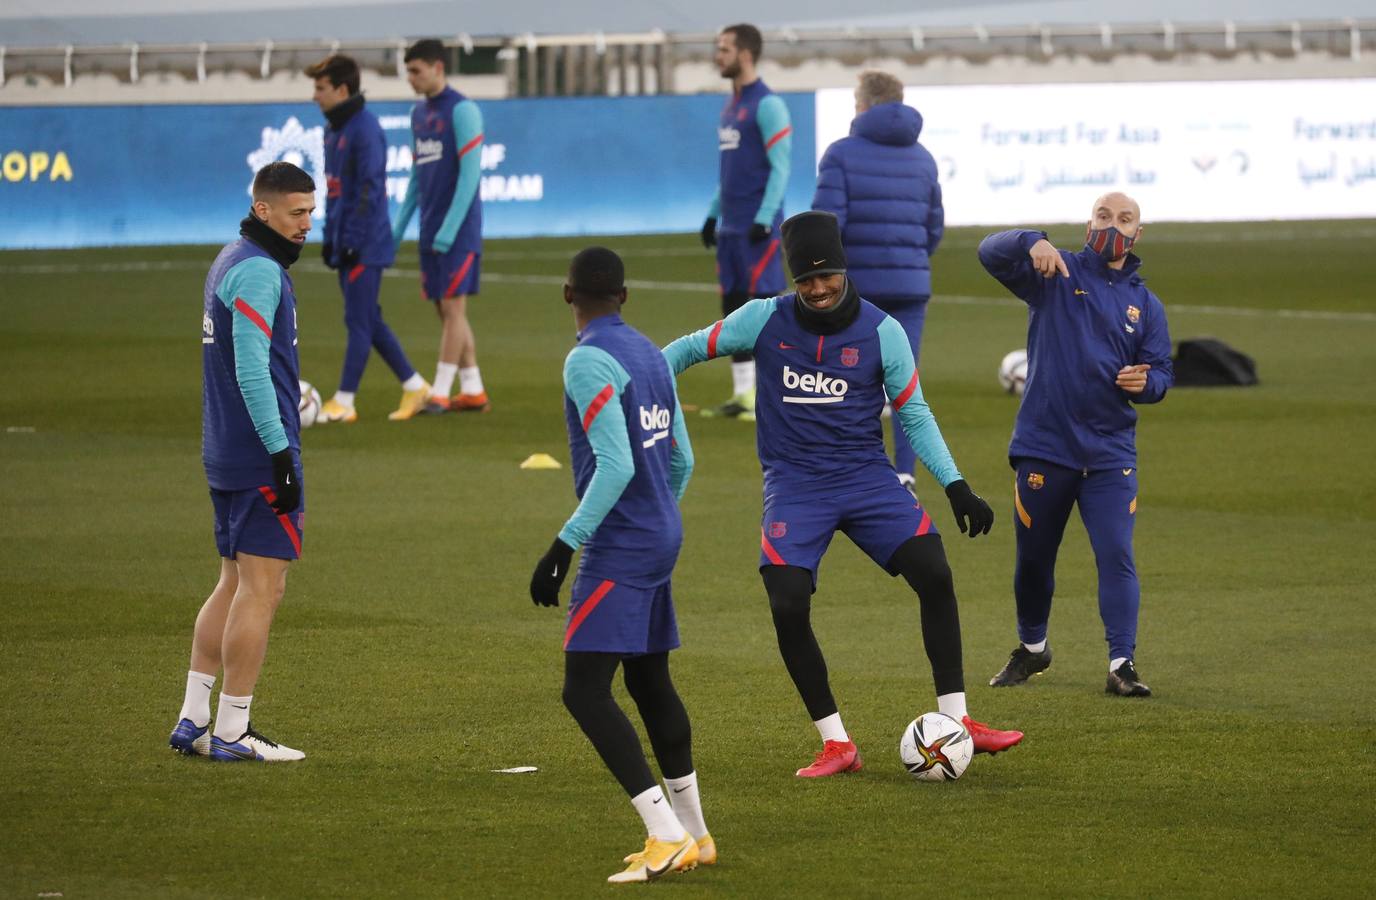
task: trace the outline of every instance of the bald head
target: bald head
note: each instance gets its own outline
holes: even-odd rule
[[[1141,219],[1139,203],[1131,197],[1121,192],[1108,192],[1095,201],[1091,214],[1091,225],[1095,228],[1116,227],[1128,236],[1134,236],[1139,228]]]

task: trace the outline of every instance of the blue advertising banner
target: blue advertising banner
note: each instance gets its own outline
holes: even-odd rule
[[[224,242],[247,211],[252,173],[266,163],[285,158],[307,169],[320,185],[319,208],[324,211],[323,117],[312,103],[236,105],[0,108],[0,248],[21,248]],[[684,97],[524,99],[480,102],[485,124],[481,190],[484,201],[484,233],[489,237],[698,231],[717,183],[717,121],[722,95]],[[785,95],[793,121],[793,172],[785,202],[786,213],[809,208],[815,180],[813,94]],[[410,102],[378,102],[368,106],[382,121],[388,140],[388,188],[394,214],[411,171]]]

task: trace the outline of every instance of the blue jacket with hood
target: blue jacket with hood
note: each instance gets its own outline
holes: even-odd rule
[[[820,163],[813,208],[834,213],[838,217],[850,275],[862,297],[875,302],[927,299],[931,294],[930,256],[936,251],[944,230],[944,213],[936,163],[930,152],[917,141],[924,121],[913,107],[898,102],[876,105],[853,119],[850,135],[831,144]]]
[[[1010,461],[1025,456],[1084,471],[1136,467],[1135,427],[1138,414],[1132,405],[1160,402],[1173,382],[1171,346],[1164,307],[1138,274],[1142,260],[1130,252],[1122,270],[1114,270],[1089,248],[1076,253],[1059,251],[1070,275],[1045,278],[1034,270],[1028,253],[1045,232],[1013,230],[989,235],[979,246],[979,258],[985,269],[1028,306],[1028,374],[1009,449]],[[1122,366],[1149,363],[1145,391],[1134,396],[1117,387],[1114,380]]]

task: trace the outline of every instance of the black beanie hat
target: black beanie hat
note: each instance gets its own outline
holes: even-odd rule
[[[784,251],[794,282],[813,276],[844,273],[847,267],[846,259],[840,236],[838,220],[833,213],[815,210],[796,214],[782,223],[781,230]]]

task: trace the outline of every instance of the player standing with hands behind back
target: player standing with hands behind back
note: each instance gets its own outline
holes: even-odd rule
[[[779,235],[783,200],[791,169],[791,124],[786,104],[758,76],[755,69],[764,49],[761,33],[751,24],[730,25],[718,35],[714,59],[723,78],[731,79],[734,92],[722,110],[718,130],[720,157],[720,183],[700,235],[707,248],[715,247],[723,317],[730,314],[753,298],[771,297],[784,291]],[[733,397],[719,407],[703,410],[703,415],[754,420],[755,370],[752,354],[742,351],[731,355]]]
[[[1129,251],[1142,234],[1140,207],[1131,197],[1114,191],[1096,199],[1081,252],[1058,251],[1040,231],[1015,230],[990,235],[980,244],[979,257],[986,270],[1029,306],[1028,376],[1008,455],[1015,470],[1015,524],[1017,552],[1014,582],[1019,641],[1004,668],[989,681],[995,687],[1021,684],[1051,665],[1047,631],[1053,593],[1056,556],[1072,506],[1078,504],[1097,561],[1099,606],[1110,658],[1106,693],[1145,698],[1152,693],[1139,677],[1133,661],[1140,603],[1140,589],[1131,541],[1137,507],[1136,404],[1160,402],[1173,382],[1170,341],[1164,307],[1138,274],[1142,260]]]
[[[411,111],[414,167],[393,231],[393,242],[399,247],[411,218],[419,206],[422,295],[434,303],[443,327],[435,378],[426,410],[433,413],[487,411],[490,406],[476,359],[475,338],[466,314],[467,297],[478,294],[481,259],[482,202],[480,192],[483,121],[476,103],[448,86],[445,65],[446,52],[440,40],[428,39],[415,42],[405,53],[406,76],[413,89],[425,98]],[[449,396],[456,374],[460,383],[460,393]]]

